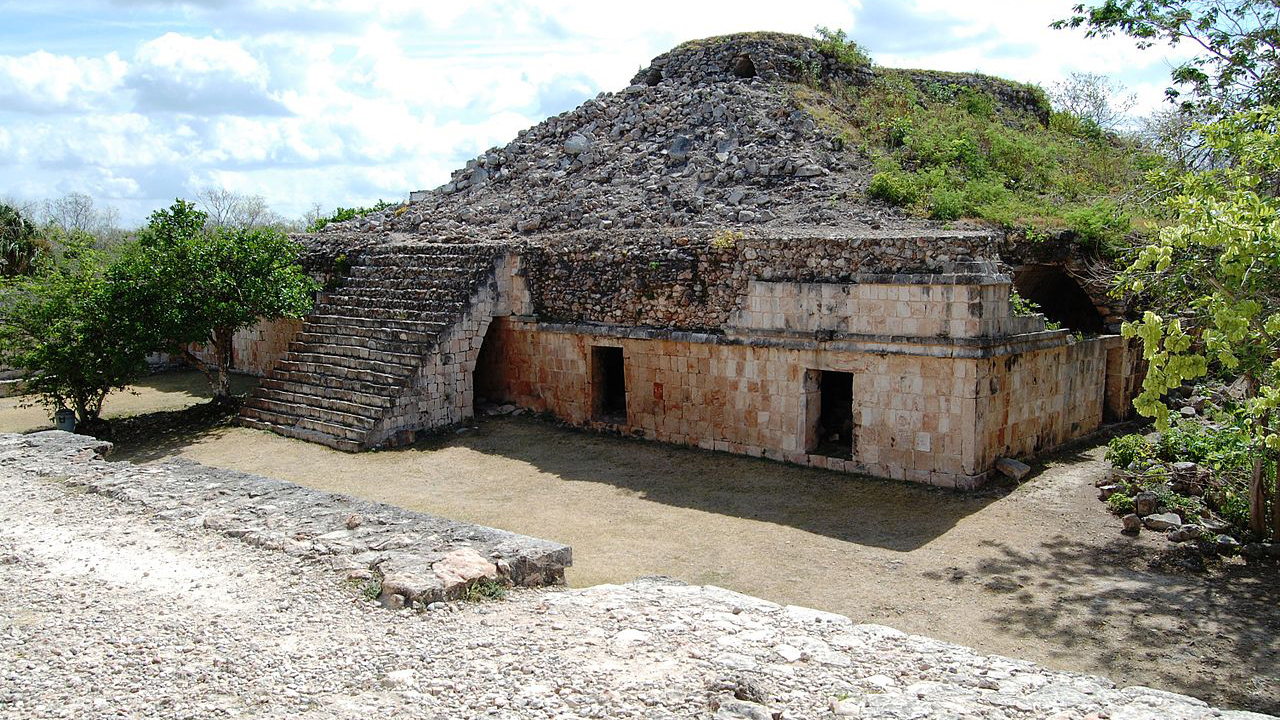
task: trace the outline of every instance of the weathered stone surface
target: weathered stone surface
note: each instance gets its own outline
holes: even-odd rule
[[[1159,504],[1157,495],[1153,492],[1147,491],[1143,491],[1134,496],[1134,501],[1135,513],[1142,518],[1155,513],[1158,508]]]
[[[168,520],[206,528],[251,544],[320,562],[344,574],[363,567],[382,577],[382,597],[397,595],[410,602],[442,600],[481,576],[515,585],[562,584],[572,551],[565,545],[341,495],[327,493],[267,478],[180,461],[140,465],[102,461],[111,444],[58,430],[24,435],[0,434],[0,447],[18,451],[8,459],[7,466],[36,475],[61,477],[68,483],[159,512]]]
[[[1142,520],[1137,514],[1131,513],[1122,517],[1123,528],[1123,532],[1135,535],[1139,533],[1142,527]]]
[[[1157,531],[1164,531],[1180,527],[1182,523],[1181,517],[1175,513],[1162,513],[1149,515],[1144,518],[1144,524],[1150,529]]]
[[[0,549],[19,560],[0,568],[0,614],[15,620],[0,631],[0,708],[15,718],[72,717],[211,718],[241,716],[343,720],[353,718],[705,718],[722,709],[798,720],[836,717],[943,719],[1111,718],[1117,720],[1263,720],[1261,715],[1220,710],[1193,698],[1139,687],[1119,688],[1104,678],[1054,671],[1031,662],[996,656],[824,612],[784,606],[710,586],[693,587],[654,581],[563,591],[515,591],[502,603],[431,603],[428,612],[389,612],[364,599],[316,563],[253,548],[126,496],[78,492],[86,485],[60,482],[64,466],[27,467],[32,447],[7,436],[0,441]],[[790,664],[773,649],[783,643],[803,652]],[[619,635],[644,642],[612,642]]]
[[[1016,481],[1020,481],[1026,477],[1031,471],[1031,466],[1011,458],[1001,458],[996,461],[995,467],[998,471],[1010,478]]]

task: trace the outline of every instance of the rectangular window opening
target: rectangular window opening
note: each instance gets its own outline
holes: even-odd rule
[[[855,442],[853,400],[853,375],[847,372],[810,370],[806,374],[805,382],[808,428],[806,449],[811,454],[851,460],[855,451]]]
[[[627,405],[624,360],[622,348],[599,346],[592,348],[593,370],[593,399],[594,413],[597,420],[615,424],[627,424]]]

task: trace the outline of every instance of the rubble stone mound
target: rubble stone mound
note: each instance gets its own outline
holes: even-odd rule
[[[434,190],[413,193],[408,204],[330,226],[306,243],[328,256],[387,240],[387,233],[437,241],[461,241],[544,236],[578,230],[678,228],[838,227],[856,231],[937,227],[937,223],[908,216],[903,211],[863,197],[873,169],[869,160],[844,145],[844,140],[824,129],[793,95],[796,85],[834,82],[853,91],[875,79],[876,69],[848,64],[825,52],[813,38],[775,33],[748,33],[688,42],[656,58],[624,90],[599,96],[523,131],[506,146],[492,148],[453,173],[449,182]],[[979,87],[1007,106],[1009,112],[1039,114],[1045,112],[1028,88],[980,75],[911,71],[915,83],[941,82]]]

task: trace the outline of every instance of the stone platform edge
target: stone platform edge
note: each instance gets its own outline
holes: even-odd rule
[[[388,607],[417,606],[464,597],[479,583],[531,587],[563,584],[565,570],[572,562],[572,548],[563,544],[306,487],[276,479],[206,466],[186,459],[141,464],[105,461],[112,443],[59,430],[27,434],[0,434],[0,468],[57,480],[75,487],[147,509],[163,520],[200,526],[258,547],[317,562],[357,582]]]

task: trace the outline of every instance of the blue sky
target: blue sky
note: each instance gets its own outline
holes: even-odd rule
[[[489,146],[505,144],[518,131],[602,91],[621,89],[650,58],[687,39],[747,30],[775,30],[811,34],[815,25],[846,29],[880,64],[988,73],[1048,85],[1075,71],[1110,73],[1139,95],[1139,112],[1158,107],[1169,68],[1161,48],[1138,52],[1125,40],[1085,40],[1079,32],[1049,30],[1048,23],[1068,13],[1072,1],[970,2],[923,0],[842,2],[797,0],[780,4],[655,0],[633,5],[580,0],[505,0],[498,2],[407,0],[72,0],[0,1],[0,196],[29,202],[81,191],[118,210],[126,226],[139,222],[154,209],[210,185],[265,197],[276,212],[297,217],[315,203],[325,208],[404,198],[410,190],[436,187],[450,171]]]

